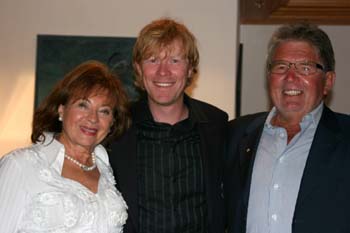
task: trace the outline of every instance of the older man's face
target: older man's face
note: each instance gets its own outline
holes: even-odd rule
[[[269,93],[273,104],[277,109],[278,114],[287,120],[292,121],[300,121],[306,114],[310,112],[318,106],[324,97],[332,88],[335,77],[334,71],[325,73],[320,67],[316,69],[315,73],[304,75],[296,71],[295,66],[293,65],[283,74],[277,74],[269,71],[268,80]],[[303,41],[286,41],[288,42],[283,42],[276,48],[275,53],[272,58],[272,62],[279,61],[292,63],[299,62],[313,62],[324,66],[315,48],[308,43]]]

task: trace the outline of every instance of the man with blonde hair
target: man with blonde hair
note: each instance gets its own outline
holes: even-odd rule
[[[222,189],[223,156],[227,121],[228,117],[226,113],[216,107],[192,98],[185,94],[185,88],[191,84],[199,63],[199,56],[195,37],[184,25],[169,18],[164,18],[151,22],[142,29],[137,39],[133,52],[133,65],[136,75],[136,84],[144,93],[139,101],[132,105],[131,111],[133,120],[132,127],[123,137],[113,143],[110,161],[114,171],[118,187],[126,201],[129,208],[129,218],[124,229],[125,233],[224,233],[224,211]]]

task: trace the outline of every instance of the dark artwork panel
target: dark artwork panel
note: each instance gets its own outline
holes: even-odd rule
[[[100,37],[78,36],[38,35],[37,40],[36,80],[35,83],[35,106],[36,108],[49,93],[54,85],[69,71],[79,64],[88,60],[97,60],[106,64],[115,72],[117,73],[131,101],[135,100],[139,96],[133,84],[134,78],[131,61],[132,57],[132,49],[136,39],[124,37]]]

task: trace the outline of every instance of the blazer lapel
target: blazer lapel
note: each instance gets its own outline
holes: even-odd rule
[[[245,212],[244,214],[247,215],[247,210],[249,198],[250,187],[253,167],[256,154],[258,146],[261,136],[266,118],[267,115],[263,115],[253,121],[251,125],[247,129],[245,135],[240,142],[239,153],[239,168],[241,180],[241,186],[243,193],[243,204]]]
[[[304,171],[300,186],[299,192],[297,200],[296,209],[302,205],[302,202],[311,194],[313,190],[317,188],[320,184],[327,177],[322,177],[329,173],[325,171],[329,168],[330,163],[333,158],[332,153],[335,149],[341,138],[338,132],[340,131],[339,125],[338,125],[335,114],[329,109],[325,107],[317,129],[315,135],[307,160]]]
[[[217,201],[218,183],[221,182],[222,174],[219,173],[224,171],[221,167],[223,160],[223,156],[221,157],[219,153],[224,151],[224,141],[226,137],[220,133],[226,133],[226,131],[216,128],[221,124],[211,123],[216,119],[209,119],[203,110],[203,108],[195,101],[185,96],[185,100],[189,106],[192,116],[192,118],[196,123],[200,137],[201,159],[202,159],[203,173],[208,210],[208,232],[216,232],[219,226],[224,225],[224,220],[219,218],[218,214],[221,214],[223,207],[217,205],[222,203]],[[222,225],[219,221],[222,221]],[[225,119],[226,124],[227,119]]]
[[[129,218],[131,218],[134,225],[135,225],[135,229],[138,229],[137,225],[138,223],[138,208],[137,187],[138,183],[137,178],[137,163],[136,159],[137,155],[136,148],[136,130],[134,127],[129,131],[120,139],[119,144],[119,151],[114,152],[117,159],[117,172],[116,170],[117,177],[118,187],[120,187],[120,191],[128,205]]]

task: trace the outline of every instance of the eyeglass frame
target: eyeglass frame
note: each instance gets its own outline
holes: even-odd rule
[[[324,72],[325,72],[325,68],[320,64],[316,62],[312,61],[304,61],[290,62],[283,60],[275,60],[268,64],[268,69],[269,73],[273,74],[282,75],[287,73],[293,65],[296,72],[301,75],[306,76],[314,74],[317,72],[317,68],[318,69]],[[315,67],[315,71],[310,73],[304,73],[300,72],[300,69],[298,69],[298,65],[299,66],[302,64],[314,65],[312,66]],[[274,72],[271,71],[274,64],[286,65],[285,66],[289,68],[287,69],[282,73],[278,73]]]

